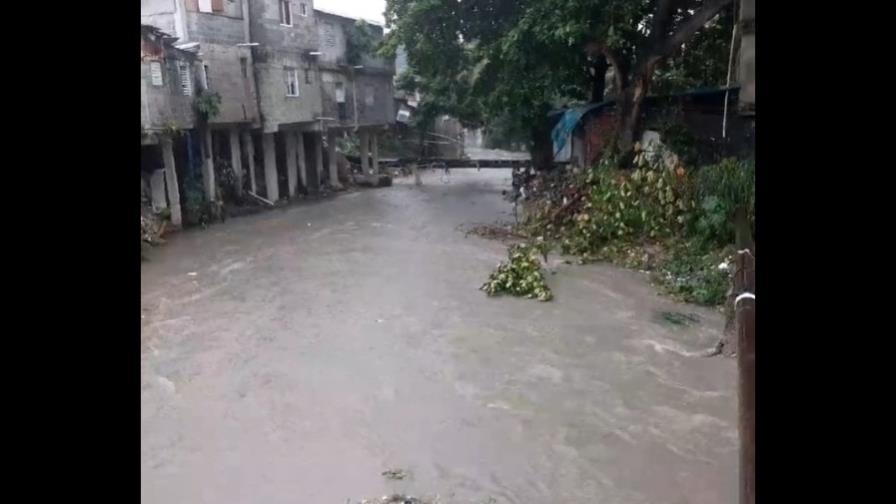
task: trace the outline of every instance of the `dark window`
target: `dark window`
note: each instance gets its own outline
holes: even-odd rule
[[[290,0],[280,0],[280,20],[281,24],[291,26],[292,24],[292,18]]]

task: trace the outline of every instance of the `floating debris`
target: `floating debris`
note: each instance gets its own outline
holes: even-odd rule
[[[382,475],[389,479],[396,480],[402,480],[408,477],[408,472],[402,469],[397,468],[393,469],[390,469],[383,472]]]
[[[463,231],[465,236],[473,235],[488,239],[505,240],[526,239],[526,236],[518,232],[513,224],[509,223],[496,222],[492,224],[474,224],[465,229],[463,225],[458,226],[459,230]]]
[[[676,312],[671,312],[665,311],[660,313],[663,320],[671,324],[680,326],[696,324],[700,322],[700,320],[698,316],[694,314],[688,314]]]

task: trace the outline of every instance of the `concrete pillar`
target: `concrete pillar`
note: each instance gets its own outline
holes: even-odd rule
[[[314,155],[315,159],[315,167],[317,174],[318,187],[320,186],[323,180],[323,158],[322,137],[323,133],[322,132],[313,134],[315,151]]]
[[[182,217],[180,201],[179,188],[176,171],[172,139],[163,137],[160,141],[162,152],[169,205],[172,225],[178,227],[182,227]]]
[[[237,128],[232,128],[229,133],[229,141],[231,153],[231,161],[236,181],[235,191],[237,195],[242,195],[243,181],[243,174],[239,136],[239,132]]]
[[[292,131],[284,131],[285,141],[285,149],[287,169],[288,195],[291,199],[295,196],[297,184],[297,147],[296,132]]]
[[[380,174],[379,167],[378,142],[379,131],[374,131],[371,136],[372,164],[372,169],[374,174]]]
[[[274,133],[263,133],[263,149],[266,192],[267,199],[276,202],[279,198],[279,193],[277,177],[276,157],[276,153]]]
[[[248,167],[248,175],[250,178],[250,189],[253,193],[257,194],[255,170],[255,162],[254,155],[255,153],[254,144],[251,133],[248,131],[242,131],[242,137],[243,147],[247,153]]]
[[[416,186],[420,186],[422,185],[422,181],[419,172],[417,163],[414,163],[410,166],[412,166],[412,171],[414,178],[415,184]]]
[[[360,150],[361,166],[362,174],[366,175],[369,174],[368,145],[369,147],[369,135],[366,130],[362,130],[359,132],[360,140]]]
[[[298,158],[299,174],[303,188],[308,192],[307,166],[305,150],[304,135],[302,131],[295,132],[296,138],[297,154]]]
[[[205,129],[205,144],[206,148],[205,155],[206,156],[203,165],[203,178],[206,197],[209,202],[213,202],[217,201],[216,187],[215,182],[213,138],[210,127]]]
[[[158,169],[153,171],[150,178],[151,197],[153,210],[157,211],[168,208],[165,191],[165,171],[162,169]]]
[[[329,177],[330,185],[335,189],[339,189],[342,187],[338,179],[338,172],[336,154],[336,149],[337,135],[335,130],[329,130],[327,134],[327,144]]]

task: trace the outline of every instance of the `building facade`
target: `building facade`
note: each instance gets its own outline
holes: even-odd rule
[[[394,60],[377,57],[372,54],[372,48],[383,39],[383,27],[320,10],[315,10],[320,52],[319,61],[322,111],[328,133],[329,171],[336,176],[335,148],[336,138],[350,133],[359,135],[361,167],[364,173],[379,170],[379,136],[395,119],[393,79],[395,74]]]
[[[371,146],[376,167],[376,130],[394,122],[392,83],[394,63],[371,56],[370,46],[351,66],[352,33],[356,20],[315,10],[312,0],[141,0],[141,21],[144,25],[141,96],[142,144],[159,146],[160,152],[172,151],[172,170],[181,182],[201,178],[206,201],[219,204],[223,197],[215,173],[231,167],[238,197],[245,190],[273,201],[316,190],[324,183],[339,187],[336,165],[335,138],[349,134],[361,136],[362,146]],[[369,25],[373,38],[382,39],[382,27]],[[148,153],[146,165],[166,164],[154,162]],[[162,134],[176,129],[180,135]],[[328,157],[329,174],[323,170]],[[179,199],[168,194],[166,200]]]

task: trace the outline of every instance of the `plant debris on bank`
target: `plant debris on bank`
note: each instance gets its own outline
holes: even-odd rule
[[[558,247],[562,253],[577,256],[581,263],[604,261],[652,273],[651,278],[668,294],[682,301],[714,306],[724,303],[730,280],[729,266],[735,251],[735,242],[752,242],[754,206],[754,167],[752,162],[730,159],[696,169],[686,168],[675,155],[661,146],[651,146],[647,149],[636,146],[635,169],[623,170],[613,156],[605,156],[597,166],[583,170],[557,170],[540,174],[529,184],[526,214],[517,232],[534,238],[529,245],[510,249],[511,262],[501,264],[482,288],[491,294],[501,293],[550,299],[550,293],[541,276],[536,250],[544,257],[551,248]]]

